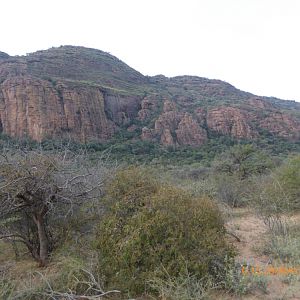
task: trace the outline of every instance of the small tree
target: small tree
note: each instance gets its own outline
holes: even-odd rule
[[[83,154],[75,154],[66,150],[59,153],[36,151],[24,152],[20,151],[4,153],[0,159],[0,239],[24,243],[34,258],[43,266],[47,264],[49,253],[53,250],[57,236],[54,230],[54,222],[60,220],[67,221],[79,208],[81,204],[100,198],[101,189],[107,174],[107,170],[100,159],[90,163]]]
[[[272,161],[264,152],[257,150],[251,143],[246,145],[236,145],[232,147],[228,150],[220,155],[214,162],[214,167],[216,171],[225,173],[237,176],[242,180],[247,178],[254,174],[262,174],[266,172],[275,165]]]

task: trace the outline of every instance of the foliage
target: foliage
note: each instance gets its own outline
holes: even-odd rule
[[[261,151],[257,150],[253,145],[249,144],[243,145],[239,144],[230,148],[225,152],[216,158],[214,165],[216,171],[238,176],[242,180],[247,178],[255,174],[262,174],[266,172],[273,167],[273,163],[271,159],[267,155]]]
[[[114,290],[105,292],[102,288],[101,278],[95,276],[92,269],[87,264],[86,260],[84,261],[76,257],[68,256],[61,256],[55,267],[59,270],[49,268],[51,272],[42,270],[26,272],[26,281],[22,280],[22,278],[11,278],[13,277],[0,278],[0,295],[1,299],[39,300],[62,299],[102,299],[101,295],[108,294],[119,294],[119,291]],[[20,280],[23,283],[20,285]]]
[[[270,238],[264,247],[264,254],[269,255],[273,260],[278,260],[282,263],[289,263],[294,266],[299,265],[300,261],[300,236],[293,236],[289,234],[283,235],[278,235],[272,234]]]
[[[172,277],[168,275],[166,279],[158,278],[154,278],[148,283],[151,289],[158,294],[159,299],[182,300],[197,300],[208,299],[208,295],[211,290],[217,287],[209,280],[200,280],[193,276],[189,274],[181,274],[176,277]]]
[[[226,290],[233,294],[240,296],[248,294],[257,289],[261,290],[265,295],[267,292],[267,284],[268,280],[267,277],[261,274],[248,274],[242,272],[242,268],[249,267],[251,266],[244,264],[235,263],[233,259],[230,258],[226,260],[225,274],[224,272],[222,279],[222,283]]]
[[[251,147],[255,150],[256,154],[255,164],[264,163],[271,169],[275,163],[274,157],[279,161],[287,156],[291,152],[300,153],[300,146],[299,142],[293,143],[281,138],[276,137],[268,138],[261,138],[249,144],[249,141],[240,141],[228,136],[213,136],[203,145],[197,148],[188,146],[172,147],[164,147],[156,143],[139,140],[140,128],[133,132],[128,132],[125,128],[121,128],[109,141],[101,143],[97,141],[91,141],[84,145],[69,139],[63,140],[46,139],[39,143],[28,138],[25,138],[16,140],[3,134],[0,135],[0,148],[20,149],[33,150],[42,149],[46,151],[60,151],[66,148],[74,152],[86,151],[87,155],[96,155],[101,156],[105,153],[109,153],[110,159],[124,162],[128,164],[133,163],[138,163],[156,165],[189,165],[201,162],[202,166],[210,166],[213,161],[218,162],[226,157],[231,147]]]
[[[260,178],[257,183],[258,189],[258,194],[256,197],[255,202],[260,212],[263,216],[268,217],[274,215],[278,215],[282,213],[288,213],[300,209],[300,156],[296,155],[289,158],[283,165],[279,167],[269,176],[264,178]]]
[[[195,198],[188,193],[175,187],[166,185],[162,186],[143,170],[133,168],[126,170],[120,171],[108,189],[107,200],[111,204],[109,213],[99,225],[96,244],[99,254],[99,270],[105,275],[108,285],[124,290],[128,290],[132,293],[143,292],[145,283],[153,278],[165,278],[165,269],[170,276],[177,276],[185,270],[190,274],[199,278],[209,275],[214,276],[221,271],[225,256],[233,256],[233,251],[227,244],[224,237],[225,231],[221,214],[215,203],[207,198]]]
[[[282,186],[282,187],[286,193],[287,193],[290,200],[291,209],[299,209],[300,207],[300,155],[293,157],[291,157],[287,162],[287,163],[280,168],[279,169],[277,173],[279,183],[280,181]]]
[[[215,175],[214,179],[215,183],[216,197],[219,201],[224,203],[232,207],[240,207],[245,206],[247,201],[247,197],[249,182],[245,183],[245,180],[241,180],[235,175],[229,175],[222,174],[218,175]]]

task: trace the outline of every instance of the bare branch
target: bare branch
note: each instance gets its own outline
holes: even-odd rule
[[[35,272],[38,274],[42,277],[43,281],[47,284],[48,290],[44,293],[39,293],[42,295],[51,297],[51,298],[56,300],[60,299],[79,300],[96,300],[101,298],[110,294],[116,294],[121,292],[118,290],[113,290],[104,292],[101,287],[99,281],[98,283],[92,273],[86,270],[82,269],[80,270],[84,272],[89,276],[89,281],[81,281],[77,278],[74,276],[78,284],[88,285],[88,289],[85,292],[85,294],[89,293],[92,290],[94,295],[79,295],[70,290],[67,292],[62,292],[54,291],[52,287],[49,282],[42,273],[38,272]]]

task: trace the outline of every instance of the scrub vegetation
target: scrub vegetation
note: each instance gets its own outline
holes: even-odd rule
[[[193,150],[181,150],[187,157],[180,161],[175,150],[173,160],[141,160],[130,150],[127,155],[131,158],[126,162],[107,149],[89,145],[84,147],[68,142],[46,141],[39,145],[30,141],[18,143],[2,138],[0,173],[0,299],[231,299],[255,299],[291,299],[299,295],[300,238],[299,234],[300,218],[300,156],[296,152],[280,156],[249,143],[230,144],[205,157],[191,154]],[[286,266],[286,273],[267,274],[268,266],[275,269]],[[149,143],[146,153],[155,151]]]

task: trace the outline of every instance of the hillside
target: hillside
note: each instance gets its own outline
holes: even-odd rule
[[[16,138],[28,137],[39,142],[46,139],[71,138],[80,142],[96,141],[101,142],[109,141],[117,132],[128,132],[131,139],[148,141],[167,146],[188,146],[197,147],[218,136],[225,136],[236,139],[254,140],[263,137],[278,137],[293,142],[300,140],[300,104],[293,101],[286,101],[274,98],[260,97],[239,90],[226,82],[191,76],[180,76],[169,78],[162,75],[151,77],[143,75],[108,53],[98,50],[81,47],[62,46],[17,57],[13,57],[0,51],[0,128],[3,133]]]

